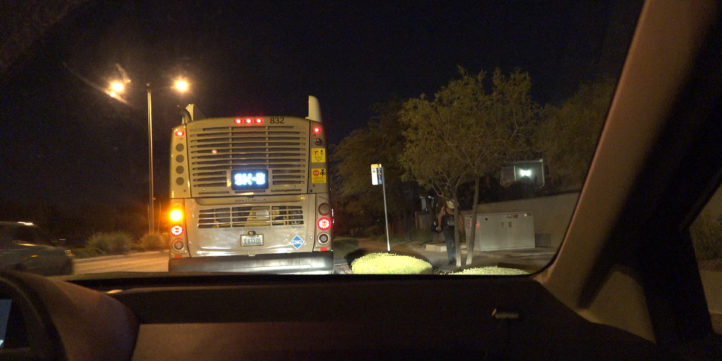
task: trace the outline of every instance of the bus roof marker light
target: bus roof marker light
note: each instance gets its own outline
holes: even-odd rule
[[[262,124],[263,120],[262,122],[262,118],[256,118],[256,121],[255,119],[256,124]]]
[[[321,128],[317,126],[313,128],[313,133],[316,134],[320,134],[321,130]]]
[[[182,137],[186,134],[185,133],[182,129],[179,129],[175,131],[175,135],[178,137]]]
[[[238,125],[242,124],[242,120],[240,118],[236,118],[235,121],[236,124]]]
[[[246,124],[252,124],[252,120],[251,118],[247,118],[245,121]]]

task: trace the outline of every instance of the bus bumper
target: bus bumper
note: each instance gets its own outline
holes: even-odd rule
[[[287,253],[279,254],[260,254],[253,256],[207,256],[183,258],[169,258],[169,272],[219,272],[252,273],[299,274],[330,274],[334,273],[333,252],[328,252]]]

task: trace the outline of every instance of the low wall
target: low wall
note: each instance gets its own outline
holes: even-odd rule
[[[491,203],[480,204],[477,208],[478,213],[530,212],[533,216],[535,243],[535,247],[550,247],[557,248],[560,244],[563,238],[571,218],[574,209],[579,196],[579,192],[572,192],[550,196]],[[463,211],[462,214],[466,215],[470,215],[472,211]]]

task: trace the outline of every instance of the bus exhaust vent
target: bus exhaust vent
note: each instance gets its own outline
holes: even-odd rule
[[[202,122],[189,123],[189,156],[192,193],[198,195],[234,195],[238,193],[230,188],[229,179],[232,170],[268,169],[269,187],[267,191],[271,193],[278,192],[288,193],[294,191],[306,189],[308,166],[308,130],[305,122],[300,121],[295,125],[275,125],[240,127],[204,127]]]
[[[273,206],[263,205],[257,206],[248,206],[226,207],[202,209],[199,211],[198,224],[198,228],[219,228],[242,227],[286,226],[293,225],[304,225],[302,206],[294,205],[275,205]]]

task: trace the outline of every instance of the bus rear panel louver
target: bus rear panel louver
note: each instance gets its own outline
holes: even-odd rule
[[[264,205],[256,206],[223,207],[203,209],[199,210],[198,223],[198,228],[215,228],[248,227],[283,226],[300,225],[304,225],[302,206],[288,205],[276,205],[272,206]]]
[[[275,125],[244,127],[234,126],[212,127],[193,124],[189,124],[189,154],[191,178],[191,191],[196,196],[225,196],[241,194],[245,192],[231,189],[229,185],[229,176],[232,171],[239,170],[268,169],[269,187],[265,189],[254,190],[255,194],[282,193],[287,194],[303,192],[306,188],[307,177],[308,139],[308,128],[302,121],[297,125]]]

